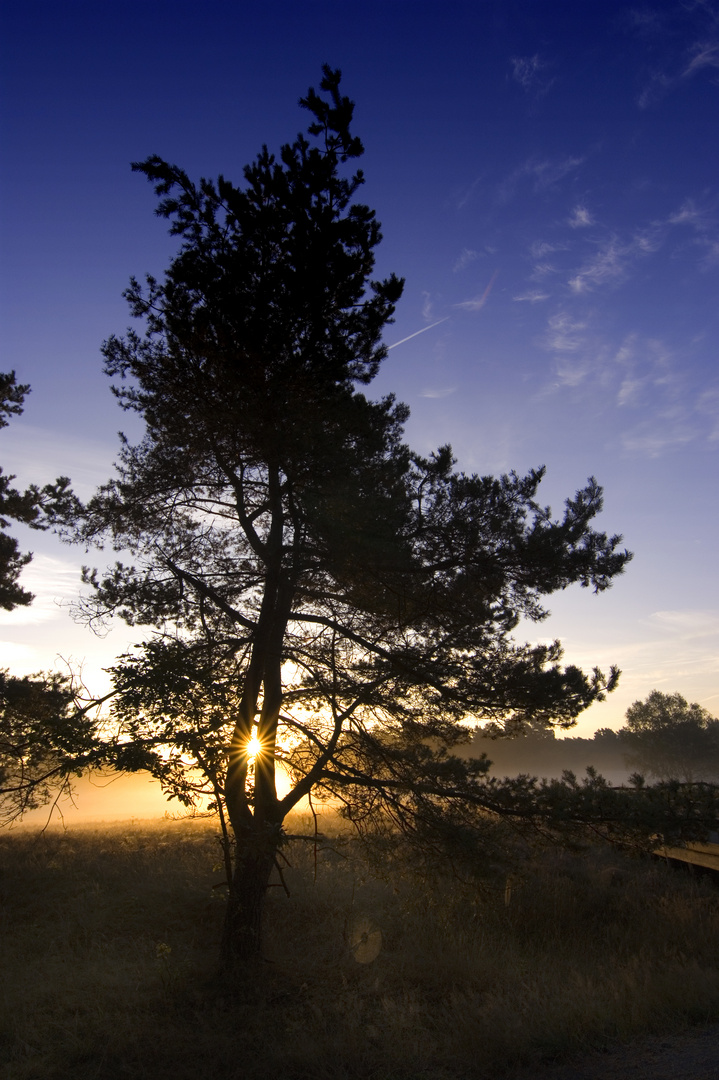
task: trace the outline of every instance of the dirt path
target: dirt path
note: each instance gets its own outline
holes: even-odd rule
[[[704,1027],[691,1029],[683,1033],[664,1037],[645,1037],[607,1051],[569,1060],[560,1065],[546,1066],[536,1069],[526,1069],[512,1076],[512,1080],[719,1080],[719,1023]]]

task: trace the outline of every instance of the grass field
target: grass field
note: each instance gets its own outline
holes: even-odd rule
[[[255,988],[231,994],[216,985],[214,970],[225,897],[215,825],[205,819],[47,831],[0,834],[0,1076],[5,1080],[74,1080],[136,1078],[159,1080],[320,1080],[499,1077],[514,1067],[649,1031],[667,1032],[683,1024],[719,1019],[719,892],[713,882],[600,848],[577,852],[517,847],[511,874],[496,861],[472,875],[412,870],[400,845],[367,858],[344,833],[318,855],[316,882],[313,844],[296,841],[288,851],[289,900],[281,888],[271,889],[266,926],[266,960]],[[294,821],[288,831],[310,832],[309,822]]]

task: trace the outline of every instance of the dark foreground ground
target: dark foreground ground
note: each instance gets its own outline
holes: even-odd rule
[[[593,1053],[588,1056],[571,1055],[565,1062],[526,1068],[513,1074],[512,1080],[717,1080],[719,1076],[719,1024],[690,1029],[679,1035],[641,1037],[626,1045],[619,1044],[600,1053]]]
[[[0,833],[0,1077],[4,1080],[600,1080],[719,1080],[719,891],[714,883],[649,859],[626,858],[606,848],[584,846],[571,852],[545,845],[523,846],[501,832],[487,833],[482,865],[440,867],[408,858],[400,845],[361,850],[341,828],[316,854],[312,842],[299,841],[287,851],[289,900],[281,888],[271,890],[266,929],[266,959],[261,978],[240,994],[217,987],[215,963],[225,901],[215,823],[193,820],[47,833]],[[310,832],[312,823],[297,821],[291,831]]]

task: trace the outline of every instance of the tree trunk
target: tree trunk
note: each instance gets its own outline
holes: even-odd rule
[[[275,863],[275,852],[266,848],[263,850],[248,850],[244,855],[238,854],[227,903],[220,958],[222,970],[230,974],[239,976],[249,973],[261,957],[261,935],[263,910],[270,876]]]

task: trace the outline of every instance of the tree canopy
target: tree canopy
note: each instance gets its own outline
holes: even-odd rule
[[[41,489],[34,485],[22,492],[11,486],[15,476],[4,474],[0,466],[0,608],[7,610],[30,604],[34,595],[21,586],[18,580],[23,569],[31,561],[32,555],[21,551],[17,540],[5,532],[11,520],[29,525],[32,529],[43,529],[68,514],[74,505],[67,478],[59,478],[54,484],[45,486]],[[30,390],[29,384],[18,384],[15,371],[0,374],[0,428],[7,427],[10,416],[22,414],[25,398]]]
[[[680,693],[668,694],[654,689],[644,701],[638,700],[629,707],[626,714],[627,723],[617,734],[624,749],[627,762],[630,766],[661,780],[679,780],[687,782],[719,780],[719,721],[698,703],[689,704]]]
[[[61,797],[72,792],[72,777],[79,774],[90,762],[98,741],[96,701],[83,700],[81,686],[69,676],[53,673],[16,677],[0,669],[0,827],[18,821],[27,811],[52,802],[56,805]]]
[[[79,702],[72,680],[56,673],[17,678],[0,668],[0,826],[14,822],[26,812],[69,790],[70,776],[90,744],[92,725],[86,718],[87,711]],[[18,540],[4,532],[11,520],[28,525],[34,529],[45,529],[70,516],[79,507],[65,477],[41,489],[34,485],[23,491],[12,487],[13,475],[4,474],[0,467],[0,608],[9,611],[32,602],[34,595],[20,585],[18,577],[32,559],[31,553],[21,553]],[[20,415],[31,387],[17,382],[16,372],[0,373],[0,428],[7,427],[10,417]]]
[[[460,761],[448,752],[478,723],[570,727],[582,711],[616,685],[618,673],[563,666],[561,645],[519,643],[512,636],[522,618],[539,623],[547,613],[543,598],[573,583],[603,592],[631,558],[620,539],[592,528],[603,494],[592,477],[556,517],[536,499],[544,468],[497,478],[459,472],[449,446],[423,458],[402,442],[408,409],[390,396],[374,401],[363,393],[387,354],[381,338],[403,289],[400,278],[372,278],[380,228],[373,211],[354,199],[364,178],[347,168],[364,150],[351,128],[354,104],[340,93],[340,73],[325,66],[319,94],[311,89],[299,104],[310,113],[309,130],[274,156],[265,146],[237,187],[226,179],[191,181],[185,172],[155,156],[133,166],[151,181],[180,246],[163,279],[132,280],[126,294],[133,315],[145,324],[105,343],[105,364],[121,406],[142,416],[147,431],[139,445],[122,444],[116,474],[75,518],[75,538],[131,554],[103,573],[87,569],[84,615],[91,622],[118,616],[152,634],[114,667],[116,738],[108,753],[120,768],[148,767],[181,799],[211,794],[226,828],[228,869],[233,837],[236,845],[225,934],[224,957],[229,964],[257,949],[262,898],[277,856],[285,815],[309,793],[338,801],[355,822],[383,815],[406,827],[450,803],[492,804],[484,761]],[[290,788],[276,786],[278,762]]]

